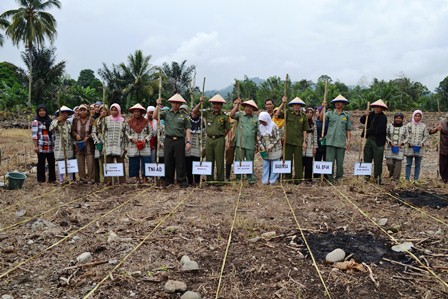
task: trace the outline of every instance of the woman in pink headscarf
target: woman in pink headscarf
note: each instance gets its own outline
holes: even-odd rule
[[[414,181],[418,181],[420,174],[421,162],[423,155],[423,148],[426,141],[429,135],[426,125],[422,122],[423,114],[421,110],[414,110],[412,118],[412,122],[407,124],[408,134],[408,145],[405,150],[406,162],[405,178],[408,182],[410,180],[412,164],[415,158]]]
[[[105,118],[104,129],[104,137],[105,143],[103,145],[106,157],[106,163],[123,163],[123,170],[125,169],[124,164],[124,152],[127,145],[127,141],[126,134],[127,124],[124,119],[121,115],[121,108],[119,104],[112,104],[110,108],[110,115]],[[125,183],[125,175],[118,178],[120,183]],[[110,185],[110,180],[105,181]]]

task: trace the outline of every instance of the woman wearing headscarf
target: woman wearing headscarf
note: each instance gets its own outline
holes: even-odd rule
[[[193,175],[193,161],[200,161],[203,149],[205,149],[206,142],[206,138],[205,121],[201,119],[200,115],[195,115],[193,111],[189,116],[191,125],[190,132],[191,143],[191,147],[190,151],[185,151],[186,167],[186,174],[188,182],[190,185],[199,184],[200,180],[200,175]],[[201,133],[202,135],[202,149],[200,143]]]
[[[54,150],[54,154],[56,161],[64,161],[65,159],[69,160],[74,158],[73,145],[73,140],[71,136],[71,123],[69,119],[69,116],[74,114],[74,111],[69,108],[63,105],[55,114],[58,119],[53,120],[49,128],[50,132],[54,133],[55,146]],[[64,179],[65,172],[63,173],[59,173],[59,183],[63,183]],[[70,173],[70,180],[74,180],[74,173]]]
[[[145,116],[145,117],[149,122],[152,128],[153,134],[153,136],[150,141],[151,155],[151,163],[155,163],[156,162],[157,136],[157,126],[158,122],[157,121],[153,116],[155,110],[155,106],[148,106],[147,108],[147,112]]]
[[[99,108],[99,114],[94,123],[92,130],[92,136],[95,146],[95,151],[94,155],[95,163],[95,181],[98,183],[104,183],[104,172],[103,168],[104,160],[104,154],[103,154],[105,139],[105,128],[106,118],[109,112],[106,105],[101,105]]]
[[[42,104],[37,107],[37,111],[36,116],[32,124],[32,137],[34,146],[34,150],[38,157],[37,174],[37,179],[39,183],[46,183],[45,166],[46,160],[48,164],[49,176],[48,180],[50,183],[56,181],[55,167],[54,144],[53,136],[50,130],[49,130],[52,120],[49,116],[45,105]]]
[[[308,121],[309,130],[307,132],[307,140],[306,138],[307,147],[303,151],[302,158],[302,162],[304,169],[304,179],[308,181],[308,182],[312,182],[313,164],[313,159],[316,154],[318,146],[317,135],[317,127],[314,122],[313,118],[314,114],[314,108],[309,107],[304,111]]]
[[[127,146],[127,138],[126,136],[127,124],[124,119],[121,115],[121,109],[120,105],[115,103],[111,105],[110,110],[110,115],[105,117],[104,128],[103,127],[104,133],[103,156],[105,153],[106,159],[106,163],[122,163],[124,171],[124,153]],[[124,184],[126,180],[124,175],[119,177],[119,182]],[[105,182],[110,185],[111,183],[110,178],[105,178]]]
[[[407,144],[408,140],[408,131],[406,126],[403,126],[404,116],[401,112],[397,112],[394,116],[394,120],[393,123],[387,125],[386,134],[386,152],[385,150],[386,163],[389,173],[389,177],[395,180],[399,180],[401,175],[402,163],[404,156],[404,148]]]
[[[277,126],[272,120],[270,115],[266,112],[261,112],[258,117],[259,122],[257,134],[257,145],[263,159],[262,162],[262,184],[275,184],[278,179],[278,173],[273,173],[273,162],[280,160],[282,154],[281,131]]]
[[[439,150],[439,171],[443,182],[446,183],[448,182],[448,112],[445,117],[441,122],[436,124],[429,132],[430,134],[434,134],[440,131]]]
[[[72,124],[71,133],[76,142],[75,148],[78,166],[78,174],[82,183],[94,183],[94,147],[93,140],[91,136],[92,128],[94,121],[88,113],[88,107],[84,104],[79,105],[79,117],[74,119]],[[86,169],[86,164],[87,166],[87,172]]]
[[[408,145],[405,150],[404,154],[406,157],[406,165],[405,178],[408,182],[410,180],[412,164],[415,158],[414,181],[418,181],[420,175],[421,161],[423,156],[423,152],[422,148],[428,137],[429,133],[426,125],[422,122],[423,114],[421,110],[414,110],[412,117],[412,122],[407,124],[408,135],[409,135],[408,141]]]
[[[132,114],[132,118],[128,120],[127,137],[129,141],[127,154],[129,159],[129,177],[137,177],[137,183],[142,183],[143,178],[146,183],[147,179],[145,176],[145,164],[151,162],[150,158],[151,154],[150,141],[153,135],[153,131],[148,119],[144,118],[144,114],[146,113],[146,109],[138,103],[129,109]]]

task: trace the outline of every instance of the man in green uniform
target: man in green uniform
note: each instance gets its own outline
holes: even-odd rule
[[[222,185],[224,181],[224,163],[225,141],[225,137],[230,128],[229,118],[222,110],[223,105],[225,102],[221,95],[217,94],[208,101],[212,104],[212,111],[204,111],[203,116],[206,122],[206,132],[207,136],[206,145],[206,160],[212,162],[212,175],[207,177],[207,181],[214,181],[214,166],[216,162],[217,177],[218,185]],[[200,102],[194,109],[192,113],[194,118],[198,117],[200,114],[199,110],[204,101],[204,97],[201,97]]]
[[[282,103],[276,113],[277,118],[285,119],[285,132],[286,136],[285,145],[285,160],[293,161],[294,167],[294,180],[291,181],[298,185],[303,178],[302,154],[302,150],[306,148],[307,131],[309,130],[308,120],[301,108],[307,105],[299,98],[297,97],[287,104],[293,109],[286,110],[286,116],[282,109],[287,101],[287,97],[285,95],[282,99]],[[286,177],[291,180],[291,174]]]
[[[235,100],[235,105],[230,113],[230,117],[238,121],[238,125],[236,135],[236,157],[235,161],[250,161],[254,162],[255,151],[256,143],[256,136],[258,128],[258,117],[254,115],[254,111],[258,111],[258,107],[253,100],[246,101],[241,104],[241,99]],[[249,184],[253,185],[255,182],[252,168],[252,174],[248,174],[247,177]],[[240,104],[244,107],[244,112],[236,112],[239,110]],[[240,175],[236,175],[237,180],[241,179]]]
[[[187,187],[188,183],[186,177],[185,154],[185,150],[189,151],[191,147],[190,129],[191,125],[188,115],[186,115],[180,111],[180,105],[186,102],[180,94],[176,94],[167,101],[171,103],[172,108],[168,111],[164,111],[160,112],[160,119],[165,121],[165,140],[164,149],[165,171],[165,186],[168,186],[174,183],[174,177],[176,172],[177,183],[182,187]],[[158,98],[157,101],[157,106],[154,114],[154,118],[158,119],[159,113],[159,108],[162,104],[162,99]]]
[[[332,175],[326,176],[331,182],[333,179],[335,161],[337,166],[336,176],[336,180],[342,179],[343,173],[343,163],[345,155],[345,150],[350,151],[350,144],[352,125],[349,112],[343,111],[345,105],[349,103],[347,99],[341,95],[339,95],[331,101],[335,107],[335,111],[328,111],[326,114],[326,121],[328,125],[327,133],[325,138],[326,146],[326,161],[333,163]],[[321,114],[319,119],[323,120],[323,114]],[[326,101],[321,106],[327,106]]]

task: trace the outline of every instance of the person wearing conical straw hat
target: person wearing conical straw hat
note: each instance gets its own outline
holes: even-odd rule
[[[410,180],[412,164],[415,159],[414,178],[415,184],[419,179],[421,166],[421,162],[423,157],[424,151],[422,148],[430,135],[426,126],[422,121],[423,117],[423,112],[420,110],[414,110],[412,117],[412,121],[407,124],[408,133],[409,137],[408,141],[408,145],[405,149],[404,155],[406,156],[405,178],[406,182]]]
[[[216,177],[217,185],[221,185],[224,181],[224,164],[225,142],[225,137],[230,129],[229,117],[222,111],[223,104],[226,102],[220,94],[217,94],[208,100],[212,105],[212,111],[204,111],[203,115],[206,125],[206,132],[207,136],[206,143],[206,160],[212,162],[212,175],[207,177],[207,181],[214,181],[214,169],[216,164]],[[199,116],[199,110],[204,101],[204,97],[201,96],[199,104],[194,109],[192,114],[195,118]]]
[[[136,177],[136,183],[148,182],[147,177],[145,177],[145,164],[150,163],[151,161],[151,155],[150,140],[153,136],[152,126],[149,124],[149,120],[144,117],[146,110],[141,104],[137,103],[128,110],[132,113],[132,118],[128,120],[126,135],[129,141],[127,153],[129,160],[129,178]]]
[[[445,118],[440,122],[436,124],[433,128],[429,130],[429,134],[434,134],[440,131],[439,150],[439,171],[443,182],[448,184],[448,113],[446,113]]]
[[[335,109],[332,111],[327,111],[325,114],[326,120],[326,124],[328,124],[327,131],[325,138],[326,162],[333,162],[333,167],[332,174],[326,176],[329,181],[333,181],[335,172],[334,170],[336,165],[336,174],[335,179],[338,180],[342,179],[343,175],[343,164],[346,150],[350,150],[350,144],[352,125],[349,112],[343,110],[345,105],[349,104],[349,101],[341,95],[338,96],[330,102],[334,104]],[[321,112],[320,119],[323,120],[324,115]],[[321,106],[327,106],[326,101]]]
[[[238,127],[236,131],[236,161],[254,161],[256,142],[256,138],[258,127],[258,118],[254,115],[254,111],[258,111],[258,107],[252,99],[241,103],[241,99],[235,100],[235,105],[230,113],[230,117],[238,121]],[[250,186],[254,185],[255,181],[253,172],[246,176]],[[241,104],[244,108],[244,112],[238,111]],[[237,180],[241,179],[241,175],[236,175]]]
[[[286,110],[286,117],[282,110],[287,101],[287,96],[283,96],[281,105],[275,115],[280,118],[286,119],[284,129],[286,133],[285,147],[285,155],[284,159],[287,160],[292,161],[294,166],[294,178],[291,177],[291,174],[287,175],[287,179],[292,179],[291,181],[296,184],[300,184],[303,178],[303,166],[302,159],[303,151],[307,146],[306,142],[307,138],[307,132],[309,127],[307,118],[301,109],[306,105],[304,101],[297,97],[288,103],[288,105],[291,109]]]
[[[52,121],[48,130],[53,133],[55,138],[54,156],[56,161],[64,161],[64,159],[74,159],[73,145],[73,141],[71,135],[71,124],[69,120],[68,121],[69,116],[74,114],[73,110],[63,105],[55,114],[57,118]],[[61,185],[64,181],[65,172],[59,174],[59,182]],[[74,180],[74,173],[70,173],[70,180]],[[65,149],[65,155],[63,154]]]
[[[227,135],[226,134],[225,157],[225,177],[227,181],[231,181],[231,169],[234,161],[235,155],[235,139],[238,122],[234,119],[229,117],[230,129]],[[232,107],[236,106],[235,101],[239,98],[234,98],[232,101]]]
[[[169,186],[174,183],[175,172],[176,173],[177,183],[183,188],[188,187],[188,183],[186,177],[185,151],[190,151],[191,147],[191,138],[190,131],[191,125],[189,117],[180,111],[180,106],[186,103],[185,99],[179,94],[177,93],[168,100],[172,107],[168,112],[160,111],[160,119],[165,121],[165,134],[164,149],[165,171],[165,187]],[[157,106],[153,116],[157,119],[159,116],[159,110],[163,100],[160,97],[157,101]]]
[[[364,114],[360,119],[361,124],[365,124],[368,115],[368,127],[364,129],[362,136],[367,138],[363,153],[364,153],[364,162],[369,163],[374,162],[374,179],[377,184],[382,184],[382,166],[384,154],[384,149],[386,141],[387,119],[386,115],[384,113],[388,108],[381,98],[370,105],[373,109],[373,111],[366,110]],[[365,177],[369,179],[369,176]]]
[[[157,154],[157,130],[158,124],[157,120],[153,118],[153,115],[156,108],[153,106],[148,106],[147,109],[147,113],[145,116],[146,120],[147,118],[153,130],[153,136],[150,141],[151,153],[151,163],[155,163],[156,162]]]

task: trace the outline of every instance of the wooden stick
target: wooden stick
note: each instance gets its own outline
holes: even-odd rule
[[[241,121],[240,119],[238,123],[240,133],[239,135],[240,139],[239,146],[240,166],[242,166],[242,158],[243,160],[242,153],[242,137],[243,133]],[[240,83],[238,79],[237,82],[237,98],[240,99]],[[243,177],[243,175],[242,174],[241,177],[241,181]],[[239,108],[238,111],[239,113]]]
[[[65,168],[65,179],[69,179],[68,176],[68,165],[67,158],[66,145],[64,139],[63,141],[64,133],[63,126],[61,126],[60,130],[61,140],[63,151],[64,160]],[[61,114],[61,104],[60,93],[58,90],[57,95],[59,110],[59,117]]]
[[[326,110],[327,100],[328,82],[328,78],[326,81],[324,93],[324,99],[322,105],[322,110],[321,112],[323,116],[322,123],[322,129],[321,136],[321,140],[325,137],[325,133],[326,117]],[[321,174],[321,182],[323,182],[324,176],[325,175]]]
[[[199,134],[200,142],[200,165],[202,166],[203,157],[202,153],[203,147],[203,131],[202,133],[203,127],[203,103],[201,103],[200,108],[200,136]],[[205,76],[203,80],[202,93],[202,98],[203,96],[204,98],[206,77]],[[202,186],[202,175],[200,175],[200,181],[199,185],[201,189]]]
[[[63,271],[68,270],[80,268],[87,267],[89,267],[103,264],[108,263],[108,260],[101,260],[103,261],[98,261],[82,264],[77,265],[64,268]]]
[[[422,272],[427,272],[429,271],[410,265],[404,264],[400,262],[392,260],[385,258],[382,259],[386,261],[387,261],[393,264],[401,265],[401,266],[405,267]]]
[[[359,157],[360,165],[363,161],[363,156],[361,155],[364,150],[365,143],[367,139],[367,135],[368,123],[369,115],[367,115],[366,118],[364,132],[364,136],[361,140],[361,146],[359,154]],[[370,102],[368,102],[367,105],[367,111],[368,109],[370,114]]]

